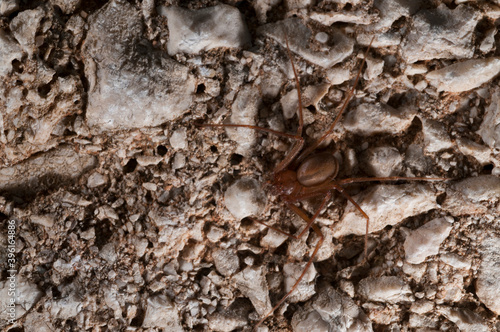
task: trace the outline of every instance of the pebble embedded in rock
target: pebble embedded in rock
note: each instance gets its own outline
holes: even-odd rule
[[[24,50],[26,52],[31,56],[33,55],[35,48],[35,38],[37,31],[40,27],[40,23],[46,14],[44,10],[41,6],[34,9],[28,10],[23,11],[13,18],[9,26],[14,36]]]
[[[87,186],[90,188],[96,188],[107,183],[107,177],[104,175],[98,172],[93,172],[89,177],[87,181]]]
[[[439,58],[453,59],[462,58],[471,58],[474,53],[473,36],[471,32],[478,23],[480,16],[472,7],[462,4],[453,9],[449,9],[445,4],[440,4],[437,8],[431,9],[425,9],[418,12],[413,19],[413,25],[402,45],[402,55],[408,63],[412,63],[423,60],[429,60]]]
[[[160,295],[155,295],[147,298],[147,306],[144,319],[142,326],[146,328],[162,328],[167,330],[170,332],[184,332],[179,315],[178,311],[176,307],[167,296],[162,294]]]
[[[143,23],[141,17],[133,6],[124,0],[113,0],[89,17],[89,27],[82,51],[85,62],[85,73],[89,82],[88,103],[86,113],[88,124],[94,132],[155,126],[176,118],[187,112],[192,101],[195,90],[195,81],[188,69],[153,48],[149,42],[143,39]]]
[[[395,225],[406,218],[423,213],[438,207],[436,200],[437,195],[430,185],[424,184],[410,183],[412,184],[392,185],[378,185],[368,189],[357,195],[352,197],[360,206],[370,218],[369,231],[370,233],[379,231],[388,225]],[[340,221],[334,228],[334,236],[337,238],[342,236],[351,234],[362,235],[366,234],[366,220],[354,206],[349,202]]]
[[[406,261],[412,264],[419,264],[425,261],[426,257],[438,254],[440,245],[449,235],[452,228],[453,218],[449,217],[445,217],[443,218],[438,218],[428,222],[419,228],[411,232],[411,233],[406,239],[404,245]]]
[[[359,288],[358,290],[361,295],[371,301],[387,303],[397,303],[411,301],[414,299],[410,288],[408,284],[404,282],[401,278],[393,276],[383,276],[381,277],[369,277],[364,279],[359,282]]]
[[[234,101],[232,108],[232,112],[229,124],[238,124],[255,125],[259,107],[262,101],[261,100],[260,93],[258,87],[248,84],[242,87]],[[235,128],[225,127],[229,138],[237,142],[238,145],[235,153],[246,156],[250,155],[252,150],[251,147],[255,144],[256,138],[256,130],[245,128]]]
[[[399,134],[407,129],[411,124],[416,114],[416,111],[408,109],[403,109],[401,110],[395,109],[385,104],[377,103],[375,104],[362,104],[346,113],[343,123],[345,129],[351,132],[365,136],[382,133],[395,134]]]
[[[456,63],[446,67],[430,72],[426,76],[427,80],[440,91],[454,92],[454,93],[467,91],[477,88],[492,79],[500,73],[500,58],[487,58],[485,59],[474,59]]]
[[[424,118],[425,117],[419,117],[422,122],[422,130],[424,137],[424,148],[427,153],[433,153],[452,148],[453,144],[443,124],[437,121]]]
[[[492,148],[500,149],[500,126],[498,125],[500,122],[500,89],[496,88],[492,92],[491,102],[487,108],[482,122],[479,129],[477,133],[478,133],[486,144]]]
[[[267,201],[265,193],[257,180],[250,178],[242,178],[233,183],[226,191],[224,195],[224,200],[226,207],[236,219],[240,220],[249,216],[258,216],[265,208]]]
[[[173,132],[171,136],[169,141],[173,149],[178,150],[182,149],[186,149],[188,145],[187,142],[187,129],[183,127],[178,129]]]
[[[197,10],[189,10],[179,7],[173,6],[167,7],[163,6],[159,7],[159,14],[164,16],[168,19],[169,39],[167,45],[168,52],[171,56],[181,52],[195,54],[201,51],[220,47],[231,48],[241,48],[250,45],[251,39],[243,17],[237,8],[224,4],[220,4],[216,6],[204,8]]]
[[[12,62],[17,59],[18,60],[22,59],[23,54],[22,50],[18,43],[9,35],[2,29],[0,29],[0,76],[7,76],[12,69]]]
[[[36,284],[30,282],[21,277],[16,276],[16,277],[12,282],[12,279],[7,279],[3,281],[0,281],[0,303],[1,307],[0,316],[4,322],[8,321],[10,317],[7,314],[6,308],[7,309],[11,299],[15,300],[15,320],[18,319],[33,307],[40,299],[43,295],[43,293]],[[13,288],[15,291],[15,296],[10,296]]]
[[[487,307],[496,314],[500,316],[500,280],[498,277],[500,274],[500,237],[490,236],[492,237],[485,237],[480,247],[481,262],[478,271],[477,279],[475,285],[476,289],[476,293],[480,301]]]
[[[249,298],[258,314],[260,316],[266,315],[272,308],[269,296],[268,288],[265,276],[262,267],[248,267],[232,277],[235,282],[237,287],[243,295]]]
[[[400,175],[403,166],[402,165],[403,159],[401,155],[397,149],[393,147],[387,146],[382,146],[380,147],[370,148],[363,152],[362,158],[364,162],[365,166],[363,170],[365,172],[369,175],[377,177],[387,177]]]
[[[301,302],[305,301],[311,298],[315,293],[315,278],[317,273],[313,264],[307,270],[305,274],[295,290],[288,298],[287,300],[292,303]],[[289,292],[300,276],[303,273],[306,262],[302,263],[288,263],[284,265],[283,270],[285,287],[285,291]]]
[[[217,271],[223,275],[223,276],[228,277],[234,274],[238,270],[240,265],[238,256],[235,250],[229,249],[222,249],[220,248],[213,251],[212,255]]]
[[[373,332],[372,324],[364,312],[356,304],[350,297],[337,291],[331,286],[327,284],[323,284],[318,291],[318,293],[312,300],[295,312],[292,321],[292,327],[294,332],[327,331],[344,331]]]
[[[283,32],[285,30],[288,37],[288,44],[291,51],[298,54],[306,60],[324,68],[329,68],[342,61],[353,52],[354,45],[354,41],[339,31],[330,34],[329,39],[333,47],[317,51],[312,48],[307,46],[313,38],[313,32],[298,18],[290,18],[276,23],[271,23],[260,27],[258,31],[266,36],[273,38],[285,48],[287,46]]]

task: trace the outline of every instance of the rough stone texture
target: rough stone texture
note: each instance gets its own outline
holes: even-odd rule
[[[496,289],[496,245],[499,229],[498,77],[494,68],[500,53],[496,32],[500,12],[495,4],[482,1],[420,2],[401,0],[357,1],[265,0],[216,3],[208,1],[89,1],[68,0],[32,1],[0,0],[0,186],[11,186],[0,191],[0,262],[4,272],[8,263],[8,219],[16,222],[15,243],[19,288],[27,296],[19,304],[19,317],[13,326],[0,317],[0,331],[87,331],[165,330],[250,331],[282,297],[299,274],[306,273],[301,287],[260,325],[261,332],[297,330],[347,331],[496,331],[500,325]],[[333,154],[340,165],[337,179],[373,177],[367,167],[370,162],[379,174],[450,179],[425,182],[384,183],[369,181],[342,185],[384,229],[369,235],[366,261],[364,257],[365,221],[342,195],[336,192],[301,239],[289,237],[238,214],[249,206],[256,219],[297,236],[318,207],[323,195],[288,203],[284,195],[272,196],[273,167],[285,159],[296,139],[255,130],[238,132],[200,124],[247,123],[291,134],[297,133],[297,87],[303,92],[304,120],[304,148],[325,133],[352,89],[358,71],[361,77],[337,125],[318,150]],[[182,8],[192,14],[210,11],[215,17],[228,7],[248,29],[250,43],[168,55],[172,24],[157,6]],[[439,244],[439,255],[413,265],[406,260],[404,243],[412,231],[448,215],[455,219],[448,237]],[[255,184],[250,197],[262,197],[258,204],[244,198],[234,200],[235,214],[226,208],[225,195],[233,184],[250,177]],[[391,149],[397,164],[386,158],[364,158],[379,147]],[[195,22],[197,42],[216,34],[200,21]],[[300,86],[296,85],[282,29],[285,25]],[[121,124],[109,129],[106,116],[92,113],[98,108],[109,115],[112,110]],[[319,241],[318,230],[323,234],[323,244],[318,248],[310,271],[302,270]],[[342,225],[346,235],[354,225],[357,234],[334,237]],[[291,203],[304,210],[298,215],[289,209]],[[359,291],[368,284],[373,286],[366,296]],[[430,78],[439,73],[457,77],[440,76],[434,83]],[[424,209],[405,214],[413,205]],[[425,204],[414,202],[416,192]],[[366,51],[367,66],[360,65]],[[395,224],[387,227],[384,218]]]
[[[482,138],[485,143],[492,148],[500,149],[500,90],[497,88],[492,91],[492,101],[490,105],[486,108],[486,112],[478,133]]]
[[[259,184],[256,180],[249,178],[243,178],[238,180],[227,189],[224,196],[225,205],[232,215],[239,220],[249,216],[257,216],[264,210],[267,201],[266,196]]]
[[[370,217],[369,232],[378,232],[388,225],[395,225],[406,218],[428,211],[437,207],[436,199],[437,193],[433,191],[428,184],[413,184],[395,185],[378,185],[352,197],[365,213]],[[366,220],[355,206],[349,202],[339,223],[334,226],[334,236],[337,237],[353,234],[362,235],[366,234]]]
[[[178,7],[171,6],[167,7],[161,6],[159,9],[159,14],[165,16],[168,21],[168,28],[170,33],[167,48],[169,54],[174,55],[180,52],[191,53],[195,54],[202,51],[220,47],[231,48],[241,48],[250,44],[250,36],[245,23],[241,14],[236,8],[228,5],[221,4],[216,6],[206,8],[195,11],[191,11]]]
[[[429,256],[438,254],[440,245],[449,235],[452,227],[453,218],[449,217],[445,218],[441,218],[435,219],[429,222],[415,230],[406,238],[404,245],[406,261],[412,264],[419,264],[425,261],[425,259]]]
[[[438,70],[436,70],[426,74],[426,78],[432,85],[436,87],[438,91],[457,92],[464,92],[478,87],[487,82],[500,73],[500,58],[488,58],[486,59],[468,60],[454,64]]]
[[[359,293],[364,297],[372,301],[388,303],[394,303],[412,301],[413,299],[410,287],[404,281],[399,278],[391,276],[387,276],[383,277],[375,278],[372,277],[361,280],[359,284]]]
[[[320,50],[316,51],[312,48],[306,46],[311,38],[313,32],[297,18],[290,18],[283,21],[268,24],[261,27],[259,32],[274,39],[285,47],[286,45],[285,32],[288,39],[288,44],[292,52],[296,53],[305,59],[324,68],[328,68],[342,61],[353,52],[354,41],[349,38],[339,31],[336,31],[330,36],[329,43]]]
[[[482,303],[492,311],[498,315],[500,314],[500,304],[498,301],[500,294],[500,281],[497,276],[500,272],[500,237],[486,237],[482,242],[480,249],[481,261],[480,272],[475,283],[476,293]]]
[[[364,168],[365,172],[370,175],[376,177],[383,177],[396,176],[400,175],[402,168],[402,163],[403,159],[401,155],[398,150],[392,147],[384,146],[381,147],[371,148],[365,151],[362,156],[365,165]]]
[[[85,64],[85,71],[90,83],[87,112],[87,122],[93,131],[98,132],[112,130],[156,126],[164,122],[178,118],[190,108],[195,88],[195,82],[188,69],[154,49],[150,43],[141,36],[143,32],[143,23],[136,10],[128,2],[121,0],[113,0],[89,18],[89,28],[83,49]]]
[[[378,103],[376,104],[363,104],[350,111],[345,117],[343,125],[348,131],[365,136],[382,133],[394,134],[398,134],[407,129],[410,125],[416,113],[416,111],[406,108],[398,110],[393,108],[388,105]]]
[[[94,167],[97,160],[92,155],[79,154],[69,146],[62,146],[48,152],[40,154],[14,166],[4,168],[0,169],[0,191],[7,192],[17,195],[30,195],[40,191],[57,188],[66,182],[71,181],[77,178],[83,173]]]
[[[453,10],[448,8],[445,4],[442,4],[435,9],[421,10],[414,16],[412,29],[403,43],[402,54],[408,63],[413,63],[417,61],[439,58],[463,59],[472,57],[473,52],[471,47],[472,39],[472,34],[469,32],[474,29],[479,20],[479,15],[475,10],[468,6],[464,5],[460,5]]]

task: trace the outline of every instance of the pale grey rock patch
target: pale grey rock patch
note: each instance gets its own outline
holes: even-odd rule
[[[237,124],[256,125],[256,117],[260,106],[262,102],[258,88],[255,86],[248,84],[241,88],[236,97],[232,106],[232,113],[227,124]],[[229,138],[237,142],[238,146],[237,145],[236,153],[246,156],[251,155],[251,147],[255,144],[256,138],[256,132],[254,129],[244,128],[233,128],[227,127],[225,128]]]
[[[306,274],[305,274],[295,290],[288,298],[287,300],[292,303],[301,302],[305,301],[311,298],[315,293],[315,279],[317,272],[313,264],[307,269]],[[303,262],[304,263],[286,263],[283,267],[285,290],[287,292],[289,292],[300,276],[302,274],[307,263]]]
[[[444,91],[457,93],[474,89],[491,80],[500,73],[500,58],[496,58],[476,59],[468,60],[456,63],[443,68],[427,73],[426,78],[430,84],[436,87],[438,91]]]
[[[310,85],[304,88],[302,95],[302,100],[303,106],[302,113],[303,111],[304,122],[306,125],[311,123],[307,118],[312,118],[311,114],[307,109],[308,106],[313,106],[318,110],[318,104],[324,96],[328,93],[331,84],[319,84],[317,85]],[[291,119],[294,115],[298,114],[299,107],[298,106],[298,96],[297,89],[293,89],[285,94],[280,100],[283,112],[284,119]]]
[[[277,248],[278,247],[282,244],[289,238],[287,235],[283,234],[271,229],[267,232],[267,233],[262,239],[260,243],[261,247]]]
[[[102,248],[99,253],[99,256],[105,260],[106,260],[108,264],[112,265],[117,260],[118,256],[116,250],[116,249],[113,243],[106,243]]]
[[[54,224],[55,223],[54,216],[50,215],[32,215],[30,218],[31,222],[37,224],[41,225],[48,228],[52,227]]]
[[[448,134],[444,125],[436,120],[428,119],[422,116],[418,116],[422,123],[422,130],[424,137],[424,149],[426,153],[435,153],[444,150],[452,148],[454,145]]]
[[[396,176],[401,174],[403,167],[402,163],[403,161],[403,157],[396,148],[388,146],[382,146],[378,147],[370,148],[364,151],[361,157],[363,164],[364,164],[363,171],[372,176],[379,177],[383,177]]]
[[[259,316],[265,316],[272,308],[269,296],[269,293],[265,275],[262,267],[247,267],[242,271],[233,276],[233,280],[238,288],[244,296],[249,298]]]
[[[266,24],[258,29],[258,32],[277,41],[282,46],[286,49],[286,44],[284,32],[287,34],[289,43],[290,50],[304,58],[304,59],[324,68],[328,68],[342,61],[353,53],[354,41],[339,31],[332,32],[329,37],[329,44],[324,46],[324,49],[316,51],[312,48],[307,46],[313,38],[313,32],[298,18],[288,18],[288,19],[275,23]]]
[[[217,248],[212,253],[212,257],[217,270],[219,273],[226,277],[229,277],[238,271],[240,265],[238,256],[235,250],[231,249],[227,249]]]
[[[473,34],[472,33],[480,18],[479,13],[472,8],[466,5],[459,5],[454,10],[450,9],[444,4],[440,4],[437,8],[422,10],[415,15],[413,19],[413,26],[409,33],[403,42],[402,49],[402,56],[407,62],[412,63],[423,60],[429,60],[438,58],[451,59],[458,59],[471,58],[474,53],[474,47],[472,43]]]
[[[27,313],[23,326],[27,330],[31,331],[44,332],[52,332],[57,330],[53,325],[49,316],[46,312],[40,313],[34,311]]]
[[[456,190],[469,200],[476,203],[483,201],[498,201],[500,198],[500,178],[490,175],[480,175],[480,176],[468,178],[452,185],[452,189]]]
[[[494,163],[495,165],[500,166],[500,161],[497,161],[492,154],[491,150],[488,146],[481,144],[475,142],[464,138],[459,138],[455,140],[457,147],[461,153],[465,155],[470,156],[476,159],[482,166],[486,165],[490,163]]]
[[[176,307],[168,297],[164,295],[157,295],[147,298],[147,307],[142,327],[147,328],[164,328],[171,332],[183,332],[185,331],[182,326],[178,311]]]
[[[398,303],[412,301],[414,298],[409,285],[401,278],[394,276],[383,276],[381,277],[369,277],[360,281],[358,291],[360,295],[371,301],[387,303]]]
[[[412,184],[394,185],[378,185],[368,189],[352,197],[370,218],[369,231],[370,233],[379,231],[389,225],[395,225],[402,221],[406,218],[417,215],[438,207],[436,200],[437,194],[430,185],[424,184],[410,183]],[[351,234],[362,235],[366,234],[366,220],[356,208],[349,202],[345,209],[340,221],[334,228],[334,236],[337,238],[342,236]]]
[[[26,10],[18,14],[11,22],[9,26],[15,39],[17,40],[23,49],[30,57],[33,55],[35,48],[35,37],[38,30],[41,22],[45,15],[45,11],[41,6],[31,10]]]
[[[363,72],[363,77],[367,80],[372,80],[376,78],[381,74],[382,74],[384,65],[384,60],[382,59],[376,59],[371,57],[367,57],[366,59],[366,63],[367,67],[364,73]]]
[[[379,103],[373,104],[362,104],[351,110],[347,114],[344,119],[343,124],[347,131],[366,136],[382,133],[393,134],[399,134],[407,129],[411,124],[416,114],[416,111],[408,108],[406,109],[395,109],[388,105]]]
[[[242,178],[233,183],[226,191],[224,195],[224,200],[226,207],[235,218],[239,220],[249,216],[257,216],[262,213],[267,203],[267,196],[257,180],[250,178]]]
[[[418,8],[418,3],[413,1],[403,0],[405,1],[391,0],[378,0],[374,1],[374,5],[379,11],[379,21],[370,26],[369,29],[373,31],[385,31],[389,30],[394,22],[403,16],[407,17],[414,13]]]
[[[187,149],[188,145],[187,140],[187,128],[186,130],[185,126],[174,131],[171,136],[169,140],[171,147],[176,150]]]
[[[107,183],[107,177],[104,175],[98,172],[94,172],[88,177],[87,182],[87,186],[90,188],[96,188],[103,185]]]
[[[60,299],[56,300],[51,303],[50,311],[51,317],[59,319],[63,319],[63,320],[72,318],[78,315],[82,311],[83,307],[83,303],[81,297],[77,294],[75,290],[70,290],[68,294]],[[72,288],[70,287],[63,287],[66,288]]]
[[[350,72],[349,69],[335,66],[337,67],[335,67],[331,68],[326,71],[326,76],[331,84],[334,85],[338,85],[343,83],[348,80],[349,80],[350,76]]]
[[[481,43],[479,48],[481,52],[486,53],[492,51],[495,45],[495,36],[497,32],[497,29],[493,28],[486,32],[484,38]]]
[[[456,324],[460,331],[464,331],[485,332],[491,331],[488,327],[483,318],[477,314],[465,308],[452,308],[444,306],[437,307],[437,312],[444,316],[451,321]]]
[[[12,69],[12,61],[17,60],[21,60],[22,56],[23,56],[23,52],[19,44],[8,34],[2,29],[0,29],[0,76],[5,76],[9,74]]]
[[[19,0],[0,0],[0,15],[8,15],[17,10],[18,10],[19,6]]]
[[[443,253],[439,257],[442,262],[451,266],[457,269],[470,269],[472,264],[471,258],[457,255],[458,254],[448,253]]]
[[[174,55],[181,52],[192,54],[196,54],[203,51],[221,47],[228,48],[243,48],[251,44],[251,38],[242,15],[237,8],[224,4],[220,4],[216,6],[195,10],[189,10],[173,6],[168,7],[162,6],[159,7],[159,14],[164,16],[168,19],[169,39],[167,43],[167,49],[170,56]]]
[[[482,242],[480,248],[481,262],[478,271],[477,279],[475,284],[477,296],[483,304],[496,314],[500,316],[500,280],[498,277],[500,274],[500,237],[490,236],[492,237],[485,237]]]
[[[37,285],[19,276],[15,276],[15,279],[7,279],[3,281],[0,281],[0,310],[1,326],[12,317],[9,315],[10,311],[8,306],[12,297],[8,293],[14,291],[15,293],[15,318],[16,320],[23,316],[28,311],[38,302],[43,295],[43,293]]]
[[[404,242],[405,255],[406,261],[412,264],[419,264],[425,261],[427,257],[438,254],[440,245],[449,235],[452,228],[453,218],[449,217],[445,217],[432,220],[415,230],[411,232]]]
[[[294,332],[329,331],[340,331],[369,332],[373,331],[372,324],[366,315],[356,304],[350,297],[339,292],[329,285],[323,284],[320,288],[317,295],[303,307],[296,311],[292,319],[292,328]]]
[[[192,102],[195,86],[195,80],[185,67],[153,48],[150,43],[141,37],[143,33],[143,23],[138,11],[125,0],[113,0],[89,17],[89,28],[82,50],[85,63],[85,73],[90,85],[88,97],[87,122],[94,132],[155,126],[177,118],[187,111]]]
[[[432,311],[434,308],[434,304],[432,301],[423,299],[424,300],[418,300],[411,304],[410,311],[417,314],[425,314]]]
[[[497,88],[493,90],[490,105],[486,109],[483,120],[477,133],[481,136],[484,142],[491,148],[500,149],[500,89]]]
[[[65,181],[76,179],[84,173],[96,165],[96,158],[93,156],[75,152],[71,147],[64,145],[50,151],[40,154],[14,166],[4,168],[0,169],[0,191],[5,191],[20,194],[31,194],[40,190],[56,187]]]
[[[141,155],[136,157],[137,163],[141,166],[145,167],[159,164],[163,159],[163,157],[159,156],[153,156]]]

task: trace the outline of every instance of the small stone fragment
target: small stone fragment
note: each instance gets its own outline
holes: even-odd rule
[[[235,250],[229,249],[221,249],[221,248],[213,251],[212,255],[217,271],[226,277],[229,277],[238,271],[240,265],[238,256]]]
[[[17,60],[21,60],[23,53],[21,48],[17,42],[9,35],[2,29],[0,29],[0,76],[7,76],[12,69],[12,62],[17,59]]]
[[[41,6],[31,10],[27,10],[23,11],[13,18],[9,26],[14,36],[26,53],[27,52],[31,57],[35,49],[35,38],[38,28],[39,30],[40,23],[45,16],[45,12]]]
[[[472,264],[472,263],[471,259],[466,257],[460,256],[456,254],[450,253],[440,254],[440,260],[446,264],[447,264],[457,269],[470,269]]]
[[[265,193],[258,182],[251,178],[243,178],[238,180],[227,189],[224,196],[224,199],[226,207],[236,219],[240,220],[246,217],[254,215],[255,216],[259,215],[265,208],[267,201]]]
[[[315,285],[314,281],[317,273],[313,264],[307,270],[305,274],[295,290],[288,298],[288,301],[292,303],[301,302],[305,301],[311,298],[315,293]],[[283,272],[285,279],[285,291],[289,292],[300,276],[302,274],[307,263],[286,263],[283,268]]]
[[[399,134],[407,129],[411,124],[417,112],[409,109],[397,110],[385,104],[377,103],[375,104],[362,104],[354,109],[349,111],[345,117],[343,124],[348,131],[365,136],[382,133],[395,134]]]
[[[136,160],[139,165],[144,167],[153,165],[157,165],[159,163],[163,160],[163,157],[159,156],[149,156],[141,155],[136,158]]]
[[[250,35],[247,28],[242,15],[237,8],[225,4],[221,4],[216,6],[194,10],[187,10],[180,7],[173,6],[167,7],[163,6],[159,7],[159,14],[167,17],[168,21],[169,37],[167,48],[169,55],[174,55],[180,52],[195,54],[202,51],[220,47],[231,48],[241,48],[249,45],[251,41]]]
[[[80,6],[81,0],[50,0],[51,4],[54,6],[58,6],[61,10],[63,13],[68,15],[72,13]]]
[[[488,332],[491,331],[488,327],[483,318],[477,314],[465,308],[456,308],[458,309],[447,307],[441,306],[437,308],[437,312],[456,324],[460,331]]]
[[[413,297],[410,287],[400,278],[393,276],[384,276],[376,278],[371,276],[360,281],[358,290],[361,295],[371,301],[387,303],[396,303],[412,301]]]
[[[438,207],[436,200],[437,193],[427,184],[423,184],[411,183],[412,184],[394,185],[378,185],[364,191],[353,198],[367,214],[370,218],[369,231],[370,233],[379,231],[388,225],[395,225],[406,218],[423,213]],[[334,228],[334,237],[338,237],[351,234],[362,235],[366,234],[366,220],[356,208],[349,202],[340,221]]]
[[[33,223],[41,225],[49,228],[53,226],[54,224],[54,217],[49,215],[32,215],[30,218]]]
[[[476,293],[481,302],[487,307],[496,314],[500,316],[500,280],[498,277],[500,274],[500,237],[488,236],[483,239],[480,249],[481,259],[481,263],[478,270],[478,274],[475,286],[476,288]]]
[[[464,5],[459,5],[454,9],[450,9],[444,4],[440,4],[436,9],[423,9],[414,16],[412,28],[403,43],[402,48],[402,55],[408,63],[412,63],[423,60],[429,60],[439,58],[453,59],[462,58],[471,58],[474,53],[474,47],[472,43],[473,34],[470,33],[478,23],[480,16],[472,7]]]
[[[186,149],[188,145],[187,142],[187,128],[186,130],[185,126],[174,131],[171,136],[169,141],[173,149],[178,150],[182,149]]]
[[[488,58],[484,59],[476,59],[468,60],[451,65],[438,70],[432,71],[425,75],[430,84],[436,87],[438,91],[444,91],[457,93],[474,89],[491,80],[500,73],[500,58]]]
[[[440,245],[449,235],[452,228],[453,218],[449,217],[435,219],[415,230],[406,238],[404,245],[406,261],[412,264],[419,264],[425,261],[425,259],[429,256],[438,254]]]
[[[424,148],[427,153],[435,153],[444,150],[449,149],[453,147],[453,143],[445,129],[444,125],[435,120],[427,119],[423,117],[419,117],[422,122],[422,130],[424,137]]]
[[[368,149],[363,153],[362,158],[365,165],[364,166],[363,170],[369,175],[377,177],[387,177],[400,175],[403,166],[402,164],[403,160],[402,156],[396,148],[388,146],[383,146],[379,147],[373,148]]]
[[[153,48],[149,41],[143,39],[143,24],[141,16],[133,6],[124,0],[112,0],[89,17],[89,29],[81,51],[85,62],[85,73],[89,82],[88,101],[86,115],[89,126],[96,133],[109,130],[136,128],[155,126],[176,118],[187,112],[192,101],[195,90],[195,81],[188,69]]]
[[[96,157],[80,153],[76,153],[71,147],[62,145],[57,148],[47,152],[39,154],[23,162],[10,167],[0,169],[0,191],[5,191],[14,193],[20,195],[29,195],[38,191],[56,187],[63,184],[65,181],[77,179],[81,174],[94,167],[96,162]]]
[[[292,319],[292,327],[294,332],[329,331],[348,331],[369,332],[373,331],[371,322],[362,310],[356,304],[351,298],[337,291],[331,285],[323,284],[319,290],[317,295],[313,298],[312,302],[308,302],[305,307],[301,307],[294,315]]]
[[[0,15],[5,16],[6,16],[19,9],[19,0],[0,0]],[[1,50],[1,46],[0,48]],[[1,55],[0,57],[1,59]]]
[[[486,109],[483,120],[481,124],[480,128],[477,133],[481,136],[484,142],[491,148],[500,149],[500,89],[497,88],[493,90],[490,105]]]
[[[339,31],[336,31],[329,36],[330,45],[325,45],[324,49],[316,51],[313,47],[308,46],[313,39],[312,37],[313,33],[299,18],[289,18],[275,23],[271,23],[263,26],[258,29],[259,33],[263,34],[274,39],[278,42],[285,48],[287,47],[283,30],[288,37],[288,44],[291,51],[298,54],[306,60],[324,68],[328,68],[342,61],[353,52],[354,41]]]
[[[15,275],[11,277],[9,272],[8,278],[4,281],[0,281],[0,318],[3,323],[10,319],[17,320],[33,307],[43,295],[43,293],[36,284],[30,282],[21,277]],[[10,300],[11,298],[15,300],[14,312],[14,317],[11,316],[12,311],[11,310],[12,306]],[[9,293],[15,291],[15,296],[10,295]]]
[[[272,308],[269,296],[269,293],[265,276],[262,267],[248,267],[232,277],[235,282],[237,287],[243,295],[249,298],[258,314],[260,316],[267,314]]]
[[[175,306],[167,296],[162,294],[149,297],[147,300],[147,307],[142,327],[149,328],[162,328],[167,330],[170,332],[184,332],[181,323],[178,311]]]
[[[107,177],[98,172],[93,172],[89,177],[87,181],[87,186],[90,188],[96,188],[107,183]]]
[[[62,298],[54,301],[52,304],[50,311],[51,316],[55,318],[64,320],[72,318],[78,315],[78,313],[82,311],[83,307],[82,300],[75,290],[71,290],[69,294]]]
[[[260,93],[257,87],[249,84],[247,84],[240,90],[232,106],[232,113],[228,123],[233,124],[239,124],[256,125],[256,118],[261,101]],[[236,152],[241,155],[248,156],[251,152],[251,148],[254,144],[256,139],[256,131],[248,128],[231,128],[227,127],[226,131],[230,139],[236,141],[238,145]]]

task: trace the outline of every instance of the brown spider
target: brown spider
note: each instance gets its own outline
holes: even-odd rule
[[[321,137],[308,147],[304,148],[303,128],[304,126],[302,104],[302,98],[299,81],[290,49],[288,43],[288,38],[285,32],[285,40],[294,75],[294,78],[298,93],[298,114],[299,124],[296,134],[291,134],[280,132],[267,128],[242,124],[197,124],[201,127],[226,127],[247,128],[291,139],[295,142],[286,156],[273,170],[267,182],[270,193],[279,197],[286,206],[304,220],[307,225],[298,235],[291,234],[253,218],[249,219],[294,239],[300,239],[311,227],[319,239],[303,271],[290,290],[255,326],[255,329],[265,320],[294,292],[306,273],[323,242],[324,237],[319,228],[314,222],[333,195],[333,191],[337,191],[355,206],[366,219],[366,231],[364,241],[364,262],[367,258],[367,245],[369,229],[369,217],[345,190],[344,186],[353,183],[383,181],[397,181],[401,180],[412,181],[423,181],[446,180],[442,178],[404,177],[380,177],[336,179],[340,165],[337,160],[330,152],[316,152],[317,148],[331,135],[353,95],[358,82],[362,68],[373,41],[369,44],[354,83],[333,122]],[[323,197],[319,206],[311,217],[300,207],[294,204],[300,201],[318,197]]]

